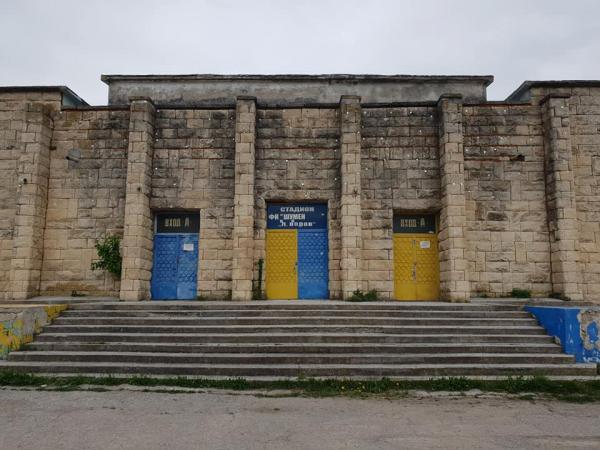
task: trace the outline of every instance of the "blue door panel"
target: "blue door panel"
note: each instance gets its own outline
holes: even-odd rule
[[[152,298],[156,300],[179,300],[196,299],[197,283],[198,251],[198,236],[189,234],[157,234],[154,238],[154,250],[151,289]]]
[[[298,297],[301,299],[326,299],[329,297],[328,288],[328,238],[326,229],[298,229]]]
[[[177,299],[185,300],[196,299],[198,259],[198,235],[181,235],[180,242],[180,251],[178,257],[177,290]]]
[[[153,265],[151,285],[152,299],[177,299],[177,285],[175,281],[177,277],[177,262],[179,247],[179,235],[156,235],[154,238],[154,248]]]

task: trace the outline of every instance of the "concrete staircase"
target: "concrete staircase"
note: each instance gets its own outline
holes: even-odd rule
[[[310,301],[270,302],[136,302],[75,303],[21,351],[10,353],[8,361],[0,362],[0,369],[60,375],[73,374],[129,376],[136,375],[213,377],[366,377],[427,378],[445,376],[495,377],[539,374],[556,377],[589,377],[597,374],[595,365],[574,363],[573,357],[564,354],[532,317],[518,306],[498,304],[400,303],[393,302],[361,303]]]

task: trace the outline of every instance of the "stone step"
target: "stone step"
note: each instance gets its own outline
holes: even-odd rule
[[[242,318],[265,317],[363,317],[436,318],[532,318],[528,312],[516,310],[512,311],[467,311],[459,310],[441,311],[380,309],[366,310],[332,310],[310,309],[292,310],[280,309],[230,310],[216,309],[212,310],[190,309],[181,309],[113,310],[100,309],[80,310],[69,309],[61,314],[61,317],[148,317],[229,317]]]
[[[333,343],[326,344],[314,343],[253,343],[210,343],[204,344],[176,343],[170,344],[117,342],[104,344],[73,342],[36,342],[26,345],[25,350],[30,351],[120,352],[184,353],[303,353],[307,354],[352,353],[396,353],[400,354],[433,353],[443,354],[459,352],[464,353],[528,353],[561,354],[561,346],[551,343],[524,344],[492,343],[437,343],[427,344],[423,343],[405,344]]]
[[[39,335],[34,342],[78,342],[107,343],[112,342],[161,343],[506,343],[523,343],[527,344],[552,343],[554,339],[544,334],[470,334],[454,333],[455,328],[443,334],[415,334],[355,333],[336,333],[332,332],[306,333],[257,333],[253,332],[241,333],[172,333],[120,333],[112,332],[62,333],[46,331]]]
[[[430,326],[502,326],[537,326],[537,321],[532,318],[519,318],[515,319],[497,318],[430,318],[348,317],[249,317],[245,318],[227,317],[136,317],[132,318],[114,317],[75,317],[60,317],[53,322],[54,325],[85,326],[101,325],[124,326],[134,325],[139,326],[168,326],[178,328],[182,326],[214,326],[251,325],[255,326],[294,325],[343,325],[378,326],[382,325],[407,326],[425,325]]]
[[[431,311],[513,311],[520,310],[521,306],[496,304],[464,304],[441,302],[359,302],[355,303],[349,302],[321,301],[282,301],[224,302],[205,302],[191,301],[187,302],[175,301],[155,302],[116,302],[76,304],[70,305],[70,310],[150,310],[158,308],[162,310],[213,310],[217,309],[224,310],[264,310],[275,309],[298,310],[312,309],[329,310],[358,310],[362,311],[386,309],[395,311],[406,310]]]
[[[173,364],[314,364],[320,365],[325,364],[379,364],[383,365],[400,364],[557,364],[566,364],[575,362],[571,355],[555,354],[488,354],[484,353],[472,354],[467,353],[435,354],[428,353],[414,354],[370,354],[366,353],[324,354],[281,353],[277,354],[253,353],[166,353],[144,352],[52,352],[22,351],[9,354],[9,361],[66,362],[91,362]]]
[[[415,334],[509,334],[532,335],[546,334],[542,327],[536,326],[460,326],[454,325],[415,325],[411,326],[343,325],[232,325],[206,326],[174,326],[115,325],[51,325],[44,327],[44,331],[55,333],[186,333],[192,334],[197,333],[205,334],[228,333],[348,333]]]
[[[309,365],[287,364],[255,364],[251,365],[227,364],[157,364],[92,362],[37,362],[3,361],[0,365],[0,370],[10,370],[19,372],[52,374],[63,373],[79,373],[105,375],[114,374],[184,376],[207,377],[217,376],[238,377],[270,376],[275,377],[385,377],[422,376],[434,377],[439,376],[526,376],[534,375],[557,376],[597,376],[597,369],[595,364],[420,364],[391,365],[369,364],[337,364]]]

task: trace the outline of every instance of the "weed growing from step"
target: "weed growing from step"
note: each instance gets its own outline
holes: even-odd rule
[[[367,292],[362,292],[361,290],[357,290],[353,292],[352,296],[348,297],[346,300],[352,302],[363,302],[378,301],[378,294],[376,290],[370,290]]]
[[[525,289],[513,288],[510,294],[510,297],[519,298],[531,298],[531,291]]]
[[[403,397],[411,390],[419,390],[433,392],[445,391],[458,393],[476,389],[489,393],[502,393],[515,395],[519,398],[531,400],[533,394],[562,401],[575,402],[600,402],[600,380],[580,381],[569,381],[553,380],[543,377],[512,377],[496,380],[475,380],[464,378],[444,378],[425,380],[393,380],[386,378],[374,380],[322,379],[307,378],[274,380],[270,381],[250,380],[242,378],[221,379],[163,378],[140,377],[122,378],[108,376],[104,377],[87,377],[83,376],[65,377],[51,377],[5,371],[0,373],[0,386],[27,387],[53,391],[90,390],[102,392],[103,388],[124,385],[152,388],[220,389],[244,391],[251,390],[290,390],[289,396],[327,397],[335,396],[364,397]],[[173,392],[166,389],[158,389],[162,392]]]

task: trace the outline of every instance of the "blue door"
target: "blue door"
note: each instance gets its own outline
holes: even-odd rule
[[[154,238],[154,253],[151,286],[152,298],[156,300],[186,300],[196,299],[197,285],[198,250],[198,234],[156,234]]]
[[[301,299],[326,299],[329,297],[328,288],[328,241],[326,229],[298,229],[298,297]]]

